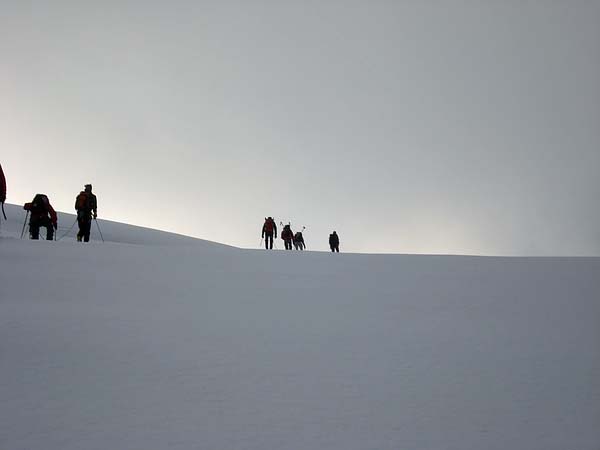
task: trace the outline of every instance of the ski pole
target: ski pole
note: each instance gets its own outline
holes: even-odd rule
[[[260,245],[259,243],[259,248],[262,248],[262,245],[264,238],[261,238]]]
[[[77,218],[74,223],[72,225],[68,230],[67,232],[63,234],[60,238],[56,239],[59,241],[69,234],[77,222]]]
[[[5,213],[4,206],[4,202],[2,202],[2,213],[4,217],[5,222],[7,219],[7,217]]]
[[[94,220],[96,224],[100,235],[103,243],[104,242],[105,242],[100,228],[98,223],[97,219],[94,218]]]
[[[29,213],[29,211],[27,211],[23,226],[22,231],[20,238],[22,239],[23,237],[26,224]]]

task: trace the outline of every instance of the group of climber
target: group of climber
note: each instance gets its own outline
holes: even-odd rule
[[[281,223],[279,224],[283,226],[280,237],[284,242],[285,250],[292,250],[292,246],[296,250],[302,250],[306,249],[303,233],[304,227],[303,227],[302,231],[293,232],[289,223],[285,225]],[[262,230],[262,239],[264,239],[266,249],[273,249],[274,238],[277,236],[277,226],[274,219],[271,217],[266,217]],[[329,244],[332,252],[339,252],[339,238],[335,230],[329,237]]]
[[[299,231],[295,233],[291,230],[291,226],[292,225],[288,224],[283,227],[281,234],[281,238],[284,242],[285,250],[292,250],[292,244],[296,250],[304,250],[306,247],[303,236],[302,231]]]
[[[27,211],[29,216],[29,230],[31,239],[38,240],[41,226],[46,228],[46,240],[54,240],[55,232],[58,228],[58,220],[57,215],[46,194],[36,194],[32,201],[24,205],[23,209]],[[77,242],[89,242],[92,223],[97,217],[97,197],[92,193],[92,184],[86,184],[81,192],[76,196],[75,207],[79,229],[77,236]],[[285,225],[280,222],[282,227],[281,236],[286,250],[305,250],[306,246],[303,234],[304,226],[301,231],[293,232],[289,223]],[[267,217],[262,228],[262,236],[264,240],[266,249],[273,249],[274,240],[277,236],[277,226],[273,217]],[[4,203],[6,199],[6,180],[0,164],[0,202],[4,215]],[[329,245],[332,252],[339,252],[339,238],[335,230],[329,237]]]
[[[53,240],[55,237],[55,232],[58,228],[58,219],[57,214],[50,202],[47,195],[43,194],[36,194],[31,202],[26,203],[23,207],[29,216],[29,233],[32,240],[39,240],[40,228],[46,228],[46,240]],[[77,239],[78,242],[89,242],[91,229],[92,219],[97,219],[97,198],[92,192],[92,184],[86,184],[83,190],[77,195],[75,203],[75,209],[77,213],[77,221],[79,228]],[[0,164],[0,203],[2,206],[2,212],[5,219],[4,208],[4,203],[6,199],[6,179]]]
[[[23,207],[30,215],[29,228],[31,240],[39,240],[39,232],[41,227],[46,227],[46,240],[54,240],[54,232],[58,227],[57,215],[46,194],[36,194],[32,202],[26,203]],[[92,192],[92,184],[86,184],[83,191],[78,194],[75,201],[75,209],[77,213],[77,221],[79,228],[77,235],[77,242],[89,242],[91,229],[92,219],[97,219],[97,198]]]
[[[287,250],[292,250],[292,244],[296,250],[304,250],[306,247],[303,236],[302,231],[299,231],[295,233],[291,230],[291,225],[289,224],[282,227],[281,238],[284,242],[285,248]],[[274,240],[277,235],[277,226],[272,216],[265,219],[262,231],[262,237],[265,241],[265,249],[272,249]]]

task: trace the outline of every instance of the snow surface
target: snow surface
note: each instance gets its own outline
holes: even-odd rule
[[[600,258],[506,258],[443,256],[367,255],[245,250],[115,223],[100,222],[108,243],[77,244],[70,236],[58,242],[18,240],[24,216],[18,207],[6,207],[11,220],[2,224],[0,243],[0,450],[328,449],[510,450],[600,450]],[[61,224],[68,229],[74,218],[61,215]]]

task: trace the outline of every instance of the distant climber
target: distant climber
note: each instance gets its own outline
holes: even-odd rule
[[[262,229],[262,236],[265,240],[265,249],[273,249],[273,240],[277,233],[277,229],[275,221],[272,217],[267,217],[269,218],[265,218],[265,222]]]
[[[77,237],[77,242],[89,242],[92,219],[97,219],[97,198],[92,192],[92,185],[87,183],[84,187],[84,191],[81,191],[76,198],[75,204],[75,208],[77,212],[77,219],[79,230]]]
[[[6,199],[6,181],[3,170],[2,171],[2,167],[0,164],[0,203],[2,207],[2,212],[5,220],[6,220],[6,216],[4,212],[4,203]]]
[[[6,181],[3,170],[2,171],[2,167],[0,164],[0,203],[4,203],[6,199]]]
[[[292,242],[294,235],[293,231],[291,230],[291,226],[292,225],[289,224],[285,225],[281,233],[281,239],[284,240],[285,249],[288,250],[292,250]]]
[[[339,238],[335,230],[329,237],[329,244],[332,252],[339,252]]]
[[[40,227],[46,227],[47,231],[46,238],[48,240],[53,240],[54,232],[57,228],[57,215],[45,194],[36,194],[32,202],[24,204],[23,209],[30,212],[30,218],[29,227],[31,239],[38,240],[39,236]]]
[[[306,248],[303,236],[303,232],[299,231],[294,234],[293,241],[293,243],[295,250],[303,250]]]

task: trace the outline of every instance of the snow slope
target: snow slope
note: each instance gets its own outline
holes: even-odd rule
[[[109,242],[151,245],[187,245],[192,243],[206,247],[223,246],[225,245],[176,234],[104,220],[99,218],[98,223],[105,241]],[[21,234],[26,217],[26,213],[21,206],[5,204],[5,209],[8,220],[6,221],[2,218],[0,225],[0,236],[19,238]],[[58,216],[58,225],[57,240],[75,242],[78,229],[75,215],[61,212],[57,212]],[[91,240],[101,242],[101,236],[96,225],[92,224]],[[41,228],[40,235],[43,240],[46,235],[46,228]],[[25,228],[24,238],[28,238],[28,228]]]
[[[363,255],[244,250],[119,224],[100,222],[109,243],[78,244],[67,238],[59,242],[18,240],[22,218],[3,223],[0,241],[0,450],[308,449],[599,450],[600,442],[600,258],[492,258],[445,256]],[[60,220],[68,228],[71,219]]]

